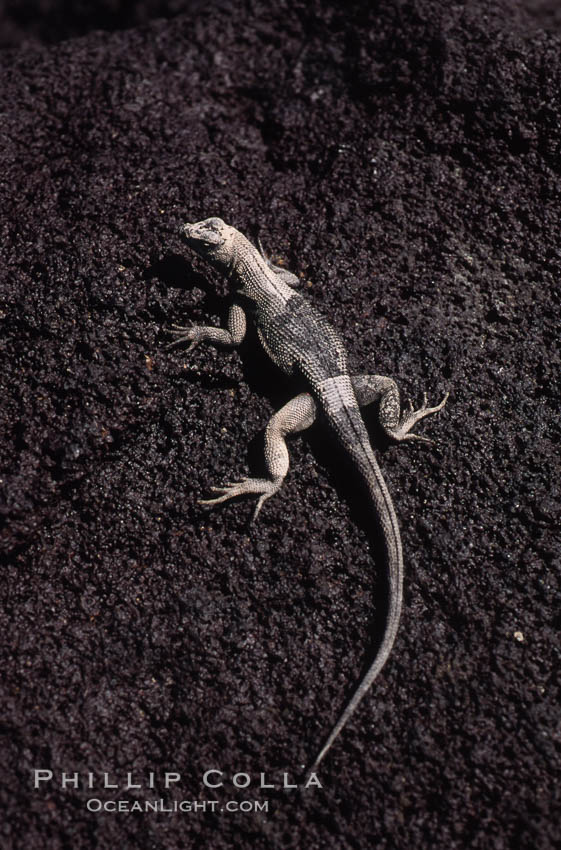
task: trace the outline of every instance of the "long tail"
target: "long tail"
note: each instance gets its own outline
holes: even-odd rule
[[[336,723],[309,770],[315,771],[344,727],[352,716],[384,666],[391,652],[398,631],[403,595],[403,563],[400,533],[392,500],[375,457],[357,404],[349,404],[347,387],[341,387],[341,379],[333,379],[333,383],[319,394],[320,402],[339,440],[352,459],[367,487],[376,513],[387,562],[389,593],[388,610],[383,640],[373,661]],[[334,399],[334,381],[338,381],[337,393]]]

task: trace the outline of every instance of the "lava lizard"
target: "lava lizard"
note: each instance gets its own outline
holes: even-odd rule
[[[251,314],[260,340],[268,356],[284,373],[305,379],[309,391],[300,393],[280,409],[270,420],[265,430],[265,458],[269,478],[245,478],[239,482],[211,488],[216,496],[200,503],[212,506],[237,496],[253,495],[258,497],[253,519],[257,516],[264,502],[281,488],[289,467],[286,436],[308,429],[321,412],[360,474],[369,492],[377,518],[387,564],[389,588],[388,610],[383,640],[374,659],[336,723],[309,770],[316,769],[380,672],[389,656],[397,633],[403,594],[403,561],[399,527],[391,498],[372,449],[359,408],[377,401],[379,405],[379,423],[392,441],[418,440],[431,441],[412,433],[411,429],[419,420],[442,409],[448,397],[448,392],[436,407],[427,407],[427,395],[417,412],[409,401],[409,410],[402,414],[398,388],[392,378],[376,375],[351,375],[348,370],[346,352],[340,335],[295,288],[301,283],[295,275],[271,262],[236,229],[215,217],[192,224],[185,224],[182,229],[189,246],[216,269],[226,274],[237,290],[227,321],[227,329],[204,326],[185,327],[173,325],[170,332],[177,336],[170,346],[189,341],[189,351],[202,342],[234,347],[241,343],[246,333],[246,313]]]

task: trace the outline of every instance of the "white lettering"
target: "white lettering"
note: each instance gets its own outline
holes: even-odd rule
[[[128,790],[134,788],[142,788],[141,784],[133,784],[132,779],[132,773],[128,771],[127,776],[127,783],[124,790]]]
[[[53,774],[51,770],[34,769],[34,787],[38,788],[40,782],[49,781],[52,779]]]
[[[109,783],[109,775],[106,771],[104,774],[103,772],[104,780],[104,788],[113,788],[117,789],[119,787],[118,784],[113,784]]]
[[[206,787],[213,788],[223,787],[223,782],[221,781],[213,785],[209,780],[209,776],[212,774],[217,774],[220,778],[223,774],[222,771],[212,769],[205,772],[203,776],[203,782]]]
[[[165,772],[165,788],[168,789],[171,783],[180,781],[181,777],[180,773],[170,772]]]
[[[295,788],[299,787],[297,785],[288,783],[288,774],[284,772],[283,777],[283,787],[286,789],[291,788]]]
[[[79,782],[79,774],[76,772],[72,774],[67,774],[63,772],[61,775],[61,787],[66,788],[68,784],[75,788],[78,788]]]
[[[305,787],[306,789],[312,785],[316,787],[322,788],[323,787],[316,773],[311,773],[306,782]]]

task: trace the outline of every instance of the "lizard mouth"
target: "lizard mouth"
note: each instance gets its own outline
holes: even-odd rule
[[[195,249],[209,251],[215,250],[224,244],[225,238],[224,230],[225,226],[223,221],[218,218],[211,218],[209,219],[191,224],[187,223],[182,227],[182,231],[188,243]]]

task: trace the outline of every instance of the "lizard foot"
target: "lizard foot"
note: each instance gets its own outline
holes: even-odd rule
[[[187,354],[191,351],[205,338],[205,334],[202,332],[202,328],[197,326],[187,327],[176,325],[172,325],[167,332],[177,337],[170,343],[166,345],[166,349],[170,349],[177,345],[188,341],[190,344],[187,350]]]
[[[260,495],[252,518],[254,523],[258,515],[264,502],[280,489],[283,479],[279,477],[278,479],[271,480],[267,479],[245,478],[239,482],[229,483],[221,487],[210,487],[213,492],[218,494],[215,498],[203,500],[199,500],[199,504],[208,505],[215,505],[236,497],[246,495]]]
[[[415,440],[433,444],[434,441],[426,437],[412,433],[410,433],[412,427],[419,421],[427,416],[439,412],[444,406],[449,396],[448,391],[441,402],[436,407],[428,407],[427,394],[423,394],[423,403],[419,409],[415,411],[409,399],[409,410],[401,416],[399,425],[394,429],[388,430],[388,435],[394,440],[398,441]]]

